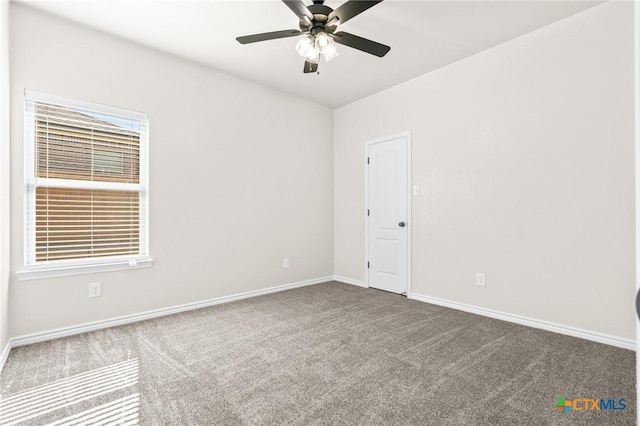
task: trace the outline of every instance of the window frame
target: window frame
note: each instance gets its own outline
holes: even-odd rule
[[[25,89],[24,96],[24,142],[25,146],[23,204],[23,270],[16,273],[20,280],[25,280],[90,273],[149,267],[154,263],[149,252],[149,117],[146,113],[53,95]],[[35,261],[35,240],[36,218],[34,214],[30,214],[29,208],[35,208],[37,183],[36,164],[35,115],[27,109],[30,102],[41,102],[102,114],[125,118],[139,121],[143,127],[140,133],[139,162],[139,184],[116,183],[105,181],[83,181],[71,182],[64,179],[46,178],[47,184],[39,186],[61,188],[118,190],[135,188],[139,193],[139,254],[79,258],[39,262]]]

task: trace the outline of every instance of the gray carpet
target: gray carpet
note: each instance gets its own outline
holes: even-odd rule
[[[245,424],[309,425],[322,424],[508,425],[635,425],[635,356],[634,352],[418,302],[385,292],[337,283],[326,283],[14,349],[0,377],[0,424],[126,424],[224,425]],[[626,399],[626,410],[559,411],[554,408],[559,396],[567,398]]]

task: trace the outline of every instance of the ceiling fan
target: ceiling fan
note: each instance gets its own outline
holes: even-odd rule
[[[391,47],[343,31],[335,32],[337,27],[382,1],[378,0],[369,1],[359,0],[349,0],[334,10],[324,4],[324,0],[314,0],[312,5],[307,6],[300,0],[282,0],[300,19],[300,30],[294,29],[270,32],[238,37],[236,39],[239,43],[244,44],[303,35],[304,37],[296,45],[297,52],[305,58],[303,73],[312,73],[317,71],[320,54],[328,61],[337,55],[335,43],[345,45],[382,58],[389,51]]]

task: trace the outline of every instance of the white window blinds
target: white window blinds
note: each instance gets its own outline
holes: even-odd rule
[[[145,114],[30,92],[26,92],[27,181],[25,229],[26,241],[26,267],[46,266],[50,267],[91,263],[106,263],[119,260],[134,262],[148,258],[147,235],[147,189],[146,180],[147,118]]]

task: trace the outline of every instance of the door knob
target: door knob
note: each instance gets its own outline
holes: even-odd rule
[[[405,222],[401,222],[397,225],[399,225],[399,227],[405,227]]]

